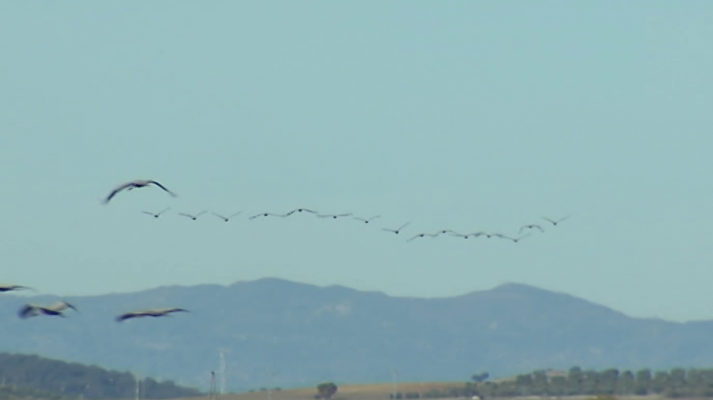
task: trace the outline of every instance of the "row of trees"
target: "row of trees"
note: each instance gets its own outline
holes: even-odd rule
[[[39,357],[34,355],[0,353],[0,387],[9,388],[30,388],[54,394],[60,397],[94,399],[120,399],[133,398],[135,394],[136,382],[135,377],[127,372],[108,371],[97,366],[88,366],[77,363],[71,363]],[[141,397],[148,399],[163,399],[185,397],[195,397],[200,395],[200,391],[196,389],[181,387],[170,381],[159,382],[149,377],[140,381],[139,388]]]
[[[467,396],[478,395],[482,397],[547,396],[592,395],[644,395],[655,394],[672,398],[685,397],[713,397],[713,369],[677,368],[669,370],[653,371],[649,369],[643,369],[636,371],[625,370],[623,371],[613,368],[600,371],[592,370],[583,370],[579,367],[573,367],[565,372],[538,370],[531,373],[518,375],[514,379],[495,382],[472,379],[472,382],[467,382],[461,394]]]
[[[41,391],[29,388],[25,388],[8,386],[0,386],[0,400],[34,399],[53,400],[64,400],[61,396],[54,394]]]

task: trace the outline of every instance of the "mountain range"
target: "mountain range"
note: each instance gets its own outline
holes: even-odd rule
[[[57,300],[51,296],[18,296],[6,293],[0,296],[0,351],[30,354],[133,372],[141,376],[170,379],[180,384],[208,391],[211,370],[216,372],[229,391],[276,387],[311,386],[328,379],[339,384],[389,382],[396,371],[399,381],[439,380],[466,381],[473,372],[488,371],[491,376],[502,376],[546,368],[564,369],[576,365],[583,368],[664,369],[675,367],[710,367],[713,363],[713,320],[681,323],[652,319],[632,318],[614,310],[568,295],[521,284],[505,284],[492,289],[446,298],[422,298],[392,297],[380,292],[360,291],[341,286],[322,287],[272,278],[268,278],[225,285],[168,286],[132,293],[64,298],[80,311],[66,311],[67,318],[40,316],[21,321],[16,311],[27,302],[43,304]],[[183,307],[191,311],[169,317],[136,319],[118,323],[113,317],[127,311],[155,307]]]

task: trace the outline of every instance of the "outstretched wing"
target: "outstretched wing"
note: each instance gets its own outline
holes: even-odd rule
[[[23,319],[24,319],[37,315],[36,308],[32,305],[28,304],[24,306],[18,311],[18,316]]]
[[[153,180],[150,180],[149,183],[151,183],[159,187],[174,197],[177,197],[177,195],[158,182]]]
[[[417,238],[421,238],[425,236],[425,234],[423,233],[419,234],[418,234],[414,236],[407,240],[407,242],[409,242],[416,239]]]
[[[138,316],[138,315],[132,312],[130,312],[118,316],[115,318],[117,322],[121,322],[125,320],[133,318]]]
[[[111,199],[117,194],[121,191],[133,185],[133,183],[132,182],[128,182],[118,186],[111,191],[109,195],[105,198],[103,202],[104,204],[108,204]]]
[[[397,231],[400,231],[407,226],[410,225],[410,222],[408,222],[406,223],[397,229]]]

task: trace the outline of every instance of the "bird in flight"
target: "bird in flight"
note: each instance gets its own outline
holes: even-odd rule
[[[272,216],[285,218],[288,215],[286,214],[278,214],[266,212],[262,213],[259,213],[248,218],[251,220],[256,218],[263,217]]]
[[[318,212],[310,209],[304,208],[298,208],[293,210],[288,212],[289,213],[284,214],[284,217],[286,217],[290,216],[295,213],[298,212],[300,213],[305,212],[313,214],[318,214]]]
[[[350,216],[353,214],[351,213],[347,213],[343,214],[317,214],[317,217],[320,218],[330,218],[337,219],[337,218]]]
[[[536,224],[528,224],[530,225],[525,225],[520,228],[519,233],[522,233],[523,230],[528,229],[538,229],[542,232],[544,233],[544,230],[540,225]]]
[[[543,217],[541,218],[551,223],[555,226],[567,219],[572,215],[568,215],[568,216],[562,218],[558,220],[554,220],[546,217]]]
[[[470,237],[477,237],[485,235],[487,235],[487,233],[482,231],[478,231],[480,232],[476,232],[467,234],[451,233],[452,236],[462,237],[466,239],[467,239]]]
[[[435,237],[434,238],[438,236],[438,233],[433,234],[427,233],[421,233],[414,236],[407,240],[407,242],[410,242],[418,238],[422,238],[426,236],[433,237]]]
[[[142,213],[153,216],[155,218],[159,218],[162,214],[170,209],[171,208],[167,208],[157,213],[155,213],[147,211],[142,211]]]
[[[191,219],[195,221],[200,216],[206,213],[208,211],[203,211],[195,215],[184,213],[179,213],[178,215],[186,217]]]
[[[510,237],[503,235],[498,237],[501,237],[499,238],[510,240],[514,242],[515,243],[519,242],[519,241],[528,237],[532,235],[528,233],[528,234],[515,238]]]
[[[411,223],[409,222],[407,222],[397,229],[382,228],[382,230],[395,233],[395,234],[399,234],[402,229],[403,229]]]
[[[153,309],[129,312],[116,317],[116,322],[121,322],[125,320],[133,318],[148,317],[160,317],[169,316],[170,313],[177,312],[189,312],[188,310],[180,308],[159,308]]]
[[[25,319],[39,315],[45,315],[54,316],[65,317],[62,311],[69,308],[78,311],[74,306],[64,301],[60,301],[50,306],[43,306],[32,304],[28,304],[24,306],[19,310],[18,315],[20,318]]]
[[[174,197],[177,197],[177,195],[158,182],[154,180],[135,180],[122,184],[113,189],[107,197],[103,201],[104,204],[108,204],[111,199],[117,194],[124,189],[128,190],[132,190],[135,188],[140,188],[148,186],[152,184],[162,189]]]
[[[381,216],[379,215],[375,215],[377,216],[373,216],[367,219],[360,217],[353,217],[353,219],[361,221],[367,224],[373,220],[378,218]]]
[[[227,217],[217,213],[216,212],[212,212],[213,215],[220,218],[226,222],[227,222],[232,218],[242,213],[242,211],[240,211],[238,212],[233,214]]]
[[[433,235],[439,236],[438,235],[449,233],[448,234],[457,236],[462,235],[450,229],[443,229],[438,231]]]
[[[15,285],[0,285],[0,293],[8,292],[12,291],[28,289],[26,290],[35,290],[33,289],[25,286]]]

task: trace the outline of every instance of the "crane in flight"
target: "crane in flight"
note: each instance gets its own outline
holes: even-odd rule
[[[142,211],[142,213],[153,216],[154,218],[158,218],[164,213],[169,210],[171,209],[169,208],[167,208],[157,213],[146,211]]]
[[[432,237],[434,238],[438,236],[438,233],[433,234],[429,233],[421,233],[414,236],[407,240],[407,242],[410,242],[418,238],[422,238],[426,236]]]
[[[510,237],[505,235],[499,236],[500,238],[510,240],[514,242],[515,243],[519,242],[519,241],[528,237],[532,235],[528,233],[528,234],[516,238]]]
[[[369,218],[356,217],[353,217],[353,219],[361,221],[365,223],[366,224],[370,223],[371,221],[380,217],[380,215],[376,215]]]
[[[288,216],[287,214],[277,214],[268,212],[264,212],[252,216],[248,218],[251,220],[261,217],[266,217],[271,216],[280,217],[284,218]]]
[[[330,218],[337,219],[343,217],[351,216],[353,214],[351,213],[346,213],[342,214],[317,214],[316,216],[319,218]]]
[[[113,189],[109,194],[103,201],[104,204],[108,204],[115,195],[124,190],[130,191],[136,188],[142,188],[150,185],[154,185],[162,189],[174,197],[177,197],[177,195],[158,182],[154,180],[147,180],[139,179],[128,182],[122,184]]]
[[[206,210],[194,215],[186,213],[179,213],[178,215],[186,217],[192,219],[193,221],[198,220],[196,219],[207,212]]]
[[[57,316],[65,318],[65,316],[62,312],[67,309],[70,308],[76,311],[78,311],[74,306],[67,302],[63,301],[59,301],[52,305],[48,306],[44,306],[32,304],[28,304],[24,306],[18,311],[18,315],[20,318],[25,319],[36,316],[40,315]]]
[[[482,231],[478,231],[480,232],[475,232],[466,234],[454,233],[450,233],[451,236],[462,237],[466,239],[470,238],[471,237],[476,237],[476,238],[480,236],[487,235],[487,233]]]
[[[519,233],[522,233],[523,230],[528,229],[539,229],[543,234],[544,232],[544,230],[540,225],[536,224],[527,224],[529,225],[525,225],[520,228]]]
[[[189,312],[188,310],[181,308],[156,308],[154,309],[142,310],[138,311],[128,312],[123,314],[116,317],[116,322],[121,322],[128,319],[146,317],[161,317],[170,316],[171,313],[178,312]]]
[[[382,230],[394,233],[395,234],[399,234],[401,230],[403,230],[406,226],[410,225],[410,222],[407,222],[397,229],[382,228]]]
[[[33,289],[25,286],[1,284],[0,287],[0,293],[21,290],[35,290]]]
[[[227,216],[224,216],[215,212],[212,212],[212,214],[219,218],[220,218],[225,222],[229,222],[229,220],[238,215],[242,213],[242,211],[240,211],[225,217]]]
[[[286,217],[290,216],[295,213],[298,212],[300,213],[305,212],[313,214],[318,214],[318,212],[310,209],[304,208],[299,208],[292,210],[283,215]]]
[[[543,217],[541,218],[553,224],[553,226],[557,226],[560,223],[569,218],[570,218],[571,215],[567,215],[569,216],[566,216],[557,220],[554,220],[547,217]]]

